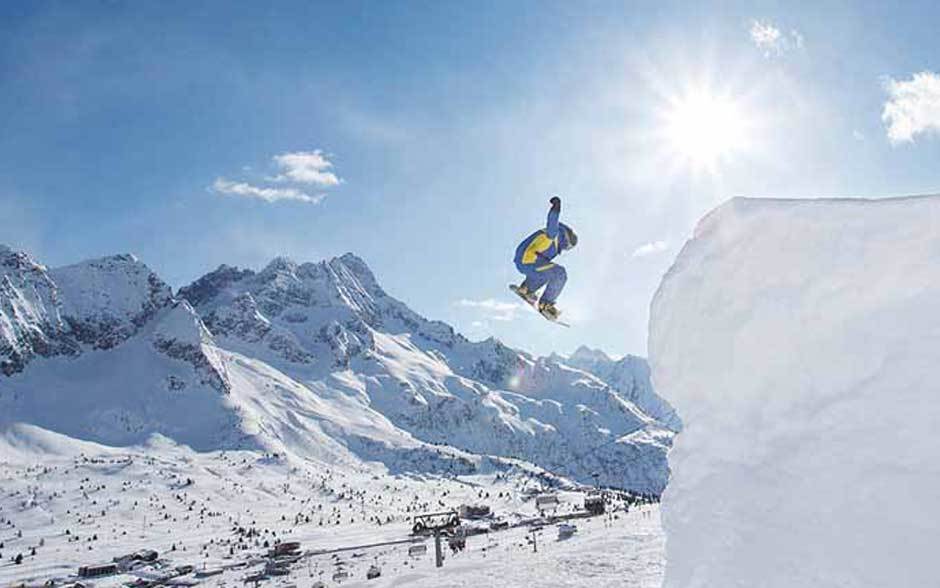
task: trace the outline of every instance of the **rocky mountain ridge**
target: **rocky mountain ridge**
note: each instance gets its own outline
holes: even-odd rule
[[[596,472],[605,485],[655,492],[663,490],[668,474],[665,456],[672,439],[671,423],[658,421],[609,382],[576,361],[534,357],[491,339],[472,343],[443,322],[427,320],[384,291],[365,262],[351,254],[316,263],[298,263],[279,257],[259,272],[222,266],[174,294],[158,276],[133,256],[118,255],[51,270],[5,247],[0,254],[0,360],[5,376],[0,377],[0,404],[12,422],[29,422],[84,439],[114,444],[136,442],[156,432],[201,449],[255,445],[294,452],[309,458],[350,463],[377,462],[390,471],[441,470],[492,467],[493,459],[520,460],[564,478],[589,483]],[[56,410],[57,401],[72,410]]]

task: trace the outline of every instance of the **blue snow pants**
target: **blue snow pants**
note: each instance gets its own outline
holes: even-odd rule
[[[527,264],[517,263],[517,269],[525,275],[524,286],[534,292],[545,286],[545,290],[541,297],[540,301],[546,303],[554,303],[566,284],[567,276],[565,268],[555,263],[543,263]]]

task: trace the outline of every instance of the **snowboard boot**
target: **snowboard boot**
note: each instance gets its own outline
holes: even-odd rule
[[[561,311],[557,308],[553,302],[538,302],[538,309],[541,314],[547,318],[551,320],[555,320],[559,318]]]
[[[533,306],[537,304],[538,300],[538,295],[536,291],[529,290],[524,283],[516,288],[516,293],[526,299],[527,302]]]

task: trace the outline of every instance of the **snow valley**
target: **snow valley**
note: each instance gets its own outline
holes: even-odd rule
[[[669,475],[665,456],[681,423],[672,408],[653,392],[646,363],[640,358],[613,359],[585,348],[568,357],[537,358],[493,340],[470,342],[444,323],[425,319],[385,292],[364,262],[352,254],[313,264],[277,258],[259,272],[222,266],[176,293],[135,256],[120,255],[49,270],[23,253],[0,246],[0,476],[4,480],[0,516],[0,580],[63,578],[79,565],[107,561],[124,552],[149,548],[189,555],[177,559],[188,565],[230,558],[238,551],[306,536],[322,547],[408,538],[413,515],[478,502],[490,503],[511,530],[521,518],[537,516],[536,497],[547,492],[556,498],[553,511],[576,513],[590,485],[616,489],[626,519],[629,506],[649,502],[664,489]],[[657,524],[645,540],[656,552]],[[650,556],[653,581],[661,557]]]

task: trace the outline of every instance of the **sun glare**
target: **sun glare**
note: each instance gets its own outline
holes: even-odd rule
[[[671,101],[665,116],[665,135],[672,151],[681,156],[696,170],[703,170],[716,174],[720,164],[730,160],[745,148],[747,141],[747,124],[745,113],[729,98],[714,95],[707,92],[697,91]]]

